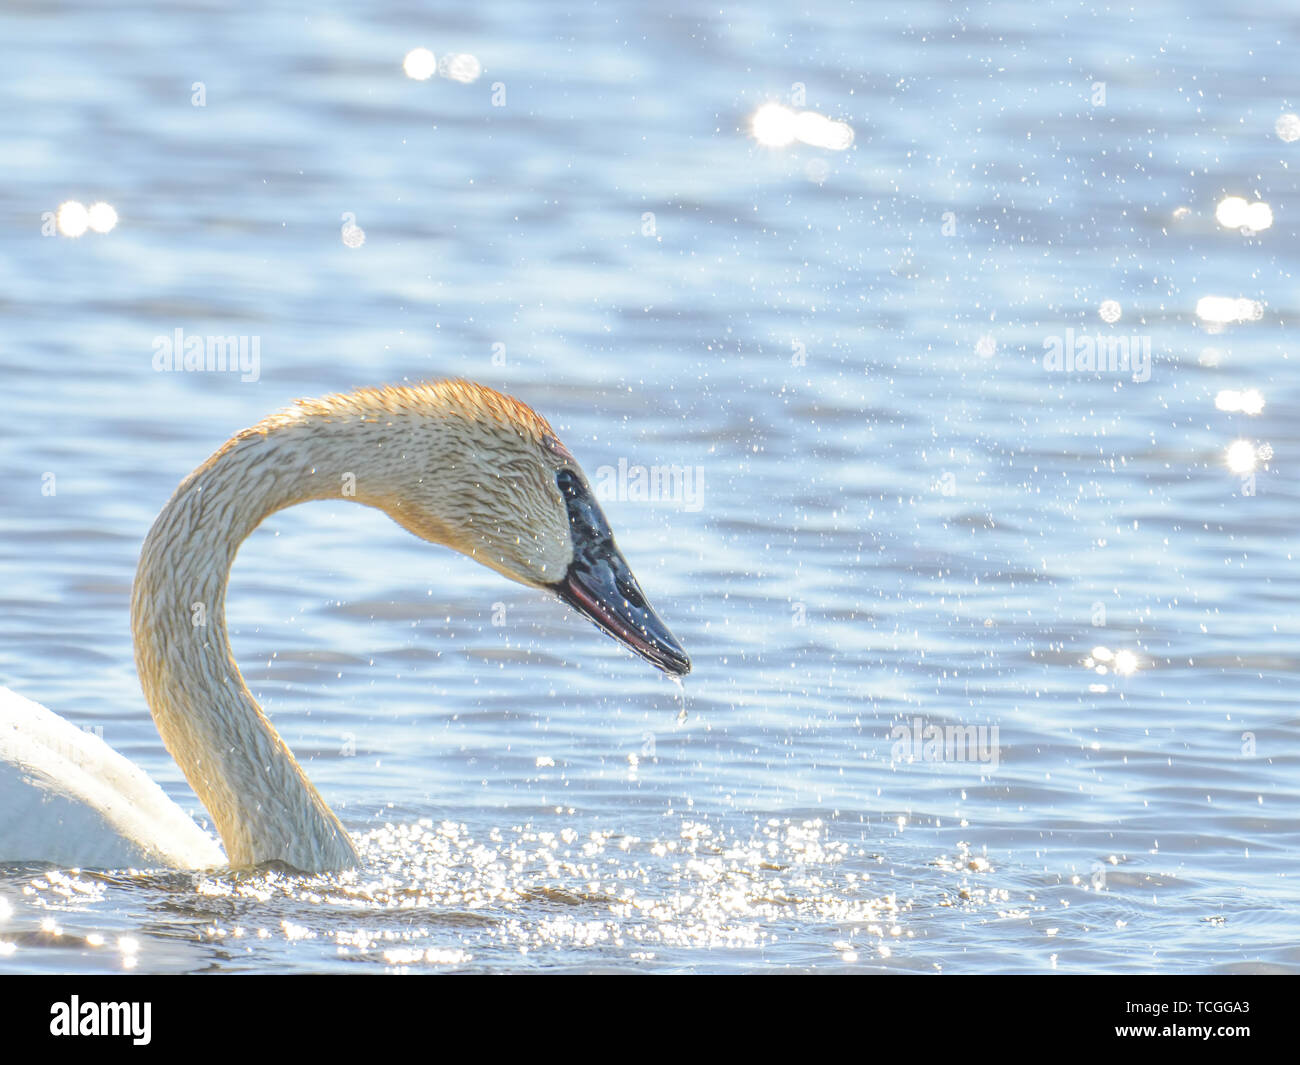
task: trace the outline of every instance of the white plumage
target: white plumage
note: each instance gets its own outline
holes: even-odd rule
[[[221,846],[177,806],[154,781],[95,734],[76,727],[39,704],[5,688],[0,688],[0,801],[3,805],[4,832],[0,832],[0,863],[38,859],[69,867],[104,868],[210,868],[226,864]]]

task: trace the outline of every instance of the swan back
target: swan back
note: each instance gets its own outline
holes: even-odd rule
[[[213,868],[226,864],[221,847],[205,833],[143,772],[90,731],[81,730],[34,701],[0,687],[0,802],[4,803],[0,833],[0,862],[30,860],[34,855],[59,865],[89,868]]]

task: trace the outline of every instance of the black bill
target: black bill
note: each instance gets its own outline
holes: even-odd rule
[[[617,548],[605,517],[582,479],[571,471],[563,469],[556,480],[566,499],[574,557],[564,578],[551,586],[557,595],[621,643],[665,672],[674,675],[686,675],[692,668],[689,657],[645,599],[626,561]]]

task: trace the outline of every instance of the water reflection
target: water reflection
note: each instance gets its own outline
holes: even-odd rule
[[[105,202],[96,202],[88,208],[78,201],[70,200],[60,204],[55,216],[56,226],[61,235],[75,238],[84,235],[88,229],[99,234],[106,234],[115,228],[119,219],[115,208]]]
[[[437,58],[433,52],[423,47],[418,47],[407,53],[403,61],[403,69],[408,78],[425,82],[437,74],[444,78],[466,84],[474,82],[480,77],[482,70],[481,63],[475,55],[464,53],[452,53],[443,55],[441,59]]]
[[[196,967],[208,951],[246,957],[290,942],[317,959],[395,967],[456,967],[483,961],[514,965],[535,952],[604,951],[607,958],[651,962],[678,951],[779,951],[792,928],[808,939],[799,948],[828,963],[888,958],[914,934],[908,920],[912,906],[887,885],[875,888],[879,857],[820,818],[768,818],[747,835],[684,816],[672,833],[646,838],[615,829],[541,829],[529,824],[486,829],[481,836],[453,821],[387,825],[356,839],[364,866],[353,873],[312,877],[271,870],[231,874],[103,874],[49,871],[30,876],[23,890],[28,904],[47,913],[32,934],[0,928],[9,952],[59,945],[103,949],[116,937],[116,967],[160,966],[159,941],[71,929],[92,922],[109,889],[127,884],[151,894],[171,925],[190,927]],[[994,868],[985,855],[964,844],[927,862],[951,884],[944,905],[1003,905],[1009,892],[977,883]]]
[[[1245,390],[1222,390],[1215,396],[1215,405],[1218,410],[1228,412],[1240,412],[1252,415],[1258,415],[1263,410],[1265,403],[1263,395],[1255,388]]]
[[[845,150],[852,144],[854,137],[852,128],[846,123],[832,120],[816,112],[810,111],[797,112],[778,103],[768,103],[760,108],[751,119],[751,131],[756,140],[768,147],[783,147],[797,141],[816,147],[839,151]]]
[[[403,70],[409,78],[422,81],[431,78],[437,71],[437,62],[434,53],[423,47],[419,47],[408,52],[403,61]]]
[[[471,54],[451,54],[443,57],[438,66],[439,74],[445,78],[466,84],[471,83],[479,78],[482,69],[479,60]]]
[[[1273,223],[1273,214],[1270,204],[1263,202],[1250,202],[1239,196],[1228,196],[1221,200],[1216,207],[1215,217],[1219,224],[1227,228],[1243,230],[1249,233],[1259,232],[1270,228]]]
[[[1259,458],[1257,450],[1254,444],[1247,440],[1238,440],[1230,444],[1226,451],[1225,460],[1229,469],[1238,474],[1249,473],[1255,469]]]
[[[1125,649],[1114,651],[1105,646],[1098,646],[1093,648],[1089,656],[1084,659],[1084,666],[1100,675],[1104,675],[1112,671],[1123,676],[1131,675],[1138,670],[1140,663],[1138,656],[1134,652]]]
[[[1196,315],[1207,323],[1216,324],[1260,320],[1263,315],[1263,305],[1258,301],[1247,298],[1239,298],[1209,296],[1200,298],[1196,305]]]

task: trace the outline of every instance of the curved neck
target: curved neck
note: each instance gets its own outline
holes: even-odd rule
[[[307,500],[343,497],[373,503],[363,486],[378,479],[359,466],[370,452],[364,422],[282,417],[239,434],[183,481],[155,522],[143,546],[132,595],[132,622],[137,670],[161,738],[215,822],[232,868],[278,860],[302,871],[321,872],[352,867],[358,858],[346,831],[309,780],[248,689],[232,654],[225,620],[225,596],[230,568],[241,543],[265,517],[283,508]]]

